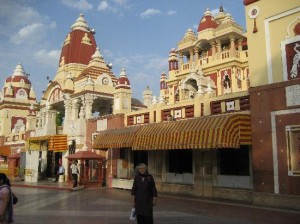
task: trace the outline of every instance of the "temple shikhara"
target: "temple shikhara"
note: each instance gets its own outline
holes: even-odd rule
[[[25,71],[27,66],[16,62],[16,67],[6,79],[0,94],[0,151],[1,159],[0,169],[8,174],[11,179],[28,182],[36,182],[54,178],[60,163],[67,169],[65,175],[60,177],[60,182],[72,182],[72,177],[69,168],[73,160],[78,160],[80,169],[79,184],[85,188],[92,186],[131,189],[137,164],[145,163],[154,177],[159,191],[215,198],[221,198],[244,201],[267,205],[276,197],[278,201],[276,205],[295,208],[300,200],[300,174],[299,150],[300,140],[300,59],[300,9],[296,2],[279,3],[270,10],[265,1],[255,0],[244,0],[247,29],[240,26],[231,15],[221,7],[215,15],[207,7],[195,22],[199,21],[197,31],[190,28],[182,31],[182,37],[168,53],[168,70],[156,75],[160,89],[156,96],[146,84],[141,100],[132,97],[132,86],[124,68],[116,75],[101,53],[101,43],[96,43],[95,31],[90,28],[83,13],[76,19],[63,43],[56,74],[47,78],[48,85],[38,103],[34,89],[35,83]]]

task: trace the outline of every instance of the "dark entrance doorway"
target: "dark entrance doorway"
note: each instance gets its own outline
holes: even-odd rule
[[[47,154],[47,162],[46,177],[49,178],[55,177],[56,174],[59,167],[59,164],[62,163],[62,152],[58,152],[48,151]]]

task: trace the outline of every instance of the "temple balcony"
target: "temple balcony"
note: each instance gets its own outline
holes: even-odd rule
[[[215,66],[221,65],[226,63],[230,63],[234,62],[243,64],[248,62],[248,51],[246,50],[240,51],[236,51],[232,57],[231,54],[230,50],[225,50],[221,52],[220,53],[213,56],[200,57],[198,60],[194,61],[190,61],[186,63],[181,64],[181,66],[179,66],[179,71],[174,74],[179,76],[183,74],[189,73],[191,69],[193,63],[195,63],[195,66],[200,66],[205,73],[205,69],[211,68]]]

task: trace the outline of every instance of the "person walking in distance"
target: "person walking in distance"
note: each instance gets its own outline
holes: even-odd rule
[[[153,176],[149,174],[147,166],[143,163],[142,163],[137,166],[138,173],[134,179],[131,194],[133,197],[133,206],[135,210],[136,215],[138,224],[153,224],[153,206],[156,206],[157,190],[155,184],[155,182]]]
[[[71,170],[72,176],[74,181],[73,188],[76,188],[78,183],[78,172],[79,174],[78,169],[78,162],[79,161],[75,160],[74,161],[70,168],[71,168]]]
[[[65,171],[65,170],[62,164],[59,164],[59,166],[58,171],[56,175],[56,180],[55,178],[54,182],[58,182],[59,177],[60,175],[64,175]]]

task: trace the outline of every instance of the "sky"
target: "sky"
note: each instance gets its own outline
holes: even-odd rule
[[[48,81],[46,77],[54,78],[58,68],[58,64],[63,42],[81,12],[89,27],[95,29],[95,40],[105,61],[113,64],[112,72],[118,77],[123,67],[130,81],[133,97],[142,100],[142,93],[148,85],[155,96],[159,96],[159,82],[162,72],[168,73],[168,56],[171,49],[177,47],[177,43],[183,38],[186,31],[190,28],[197,32],[198,25],[207,7],[214,13],[218,12],[221,3],[226,13],[230,13],[234,20],[245,29],[245,13],[243,0],[109,0],[0,0],[0,89],[4,86],[5,79],[11,75],[18,64],[22,64],[26,73],[30,74],[30,78],[38,100],[42,97],[42,91],[46,89]]]

